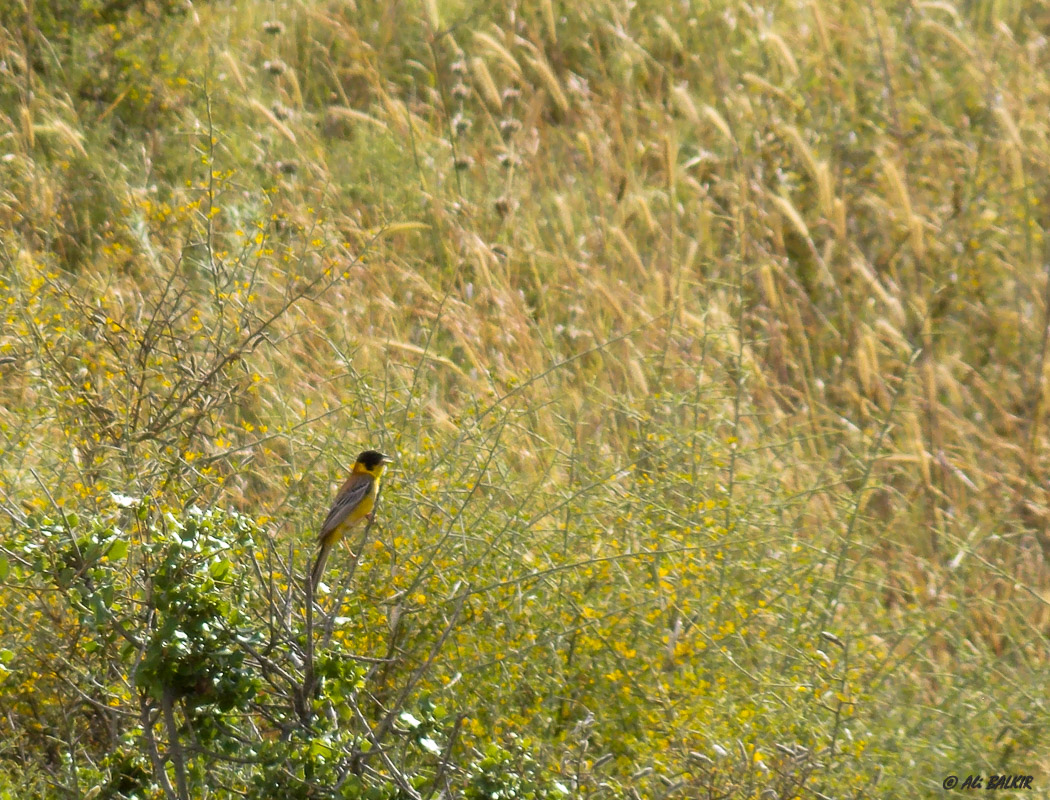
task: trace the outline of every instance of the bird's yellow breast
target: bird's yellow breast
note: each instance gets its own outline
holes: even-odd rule
[[[333,533],[336,539],[340,538],[352,526],[370,514],[374,507],[377,494],[378,482],[374,481],[368,492],[362,499],[358,505],[348,514],[346,518],[336,529]]]

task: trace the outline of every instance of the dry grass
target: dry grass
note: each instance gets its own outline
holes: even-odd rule
[[[1046,693],[1050,620],[1045,224],[1049,56],[1030,7],[980,3],[965,11],[947,3],[700,7],[599,3],[506,9],[430,2],[418,9],[311,2],[289,6],[273,26],[269,4],[202,5],[164,19],[95,26],[80,45],[44,25],[26,41],[5,33],[0,58],[15,79],[0,94],[5,140],[0,214],[7,316],[0,329],[4,506],[16,527],[30,510],[105,508],[110,490],[151,497],[160,510],[203,502],[235,507],[263,520],[281,550],[305,544],[339,474],[363,443],[396,450],[403,464],[390,478],[381,528],[355,578],[353,644],[416,665],[443,634],[454,599],[472,593],[426,689],[475,717],[474,739],[527,731],[546,760],[587,794],[656,785],[696,797],[730,761],[740,797],[788,774],[832,794],[863,796],[874,777],[922,793],[950,772],[1048,772]],[[61,71],[46,53],[50,42],[73,53]],[[393,668],[378,679],[394,692],[406,672]]]

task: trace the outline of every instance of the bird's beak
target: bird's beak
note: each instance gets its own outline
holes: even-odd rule
[[[386,464],[392,463],[396,462],[396,458],[385,454],[383,454],[381,463]]]

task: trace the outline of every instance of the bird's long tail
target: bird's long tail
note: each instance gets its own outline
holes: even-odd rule
[[[332,543],[328,542],[321,545],[311,573],[311,587],[315,592],[319,583],[332,547]]]

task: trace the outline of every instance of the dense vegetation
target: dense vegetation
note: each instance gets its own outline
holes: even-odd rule
[[[1024,2],[717,3],[619,2],[179,2],[168,0],[0,3],[0,797],[731,798],[915,797],[939,793],[944,776],[1014,772],[1050,781],[1047,678],[1050,653],[1047,210],[1050,205],[1050,56],[1044,7]],[[302,580],[333,488],[364,446],[396,454],[374,524],[334,554],[308,630]]]

